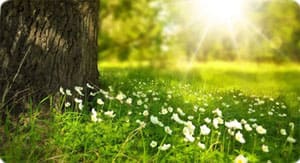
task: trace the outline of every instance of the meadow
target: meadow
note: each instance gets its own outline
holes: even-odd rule
[[[295,162],[300,159],[300,66],[295,64],[247,63],[207,62],[191,66],[181,65],[172,65],[161,67],[152,67],[148,65],[100,63],[100,73],[101,89],[89,84],[72,88],[61,88],[56,95],[47,97],[36,106],[31,106],[29,111],[21,115],[17,122],[11,117],[7,117],[0,127],[0,158],[6,162],[248,162]],[[49,104],[50,108],[44,108],[45,104]]]

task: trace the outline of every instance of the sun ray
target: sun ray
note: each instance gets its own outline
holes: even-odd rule
[[[193,65],[195,60],[196,60],[196,56],[198,55],[199,51],[203,44],[209,32],[210,28],[210,24],[208,24],[204,29],[203,34],[201,35],[197,44],[197,46],[192,54],[190,59],[189,60],[189,64],[188,62],[189,67],[193,67],[191,66]]]

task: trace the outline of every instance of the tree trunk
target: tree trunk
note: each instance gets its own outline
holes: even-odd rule
[[[2,6],[0,20],[0,94],[2,106],[8,102],[18,100],[28,96],[40,98],[46,95],[57,91],[59,87],[70,88],[79,85],[83,85],[87,83],[97,84],[99,75],[97,69],[97,35],[99,0],[10,0]]]

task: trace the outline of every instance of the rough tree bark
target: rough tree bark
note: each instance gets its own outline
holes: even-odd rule
[[[98,84],[97,57],[97,35],[99,0],[10,0],[2,6],[0,20],[0,94],[2,107],[5,103],[18,100],[29,95],[38,98],[57,91],[60,86],[67,88],[73,87],[77,85],[83,85],[88,83]]]

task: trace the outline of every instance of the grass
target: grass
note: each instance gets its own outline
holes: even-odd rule
[[[81,96],[72,87],[72,96],[64,95],[47,97],[44,102],[50,103],[50,107],[43,111],[43,105],[32,106],[29,112],[22,114],[17,122],[8,117],[5,122],[1,122],[0,132],[1,136],[0,157],[7,162],[128,162],[232,162],[237,156],[242,155],[251,162],[292,162],[300,159],[300,84],[300,66],[291,64],[285,65],[242,63],[232,63],[214,62],[201,64],[193,67],[185,67],[181,65],[160,69],[143,66],[116,65],[105,63],[100,65],[103,90],[93,89],[94,96],[88,100]],[[61,110],[69,101],[71,106]],[[82,108],[80,107],[78,99],[82,99]],[[233,122],[231,127],[228,122]],[[265,128],[267,133],[262,133]],[[76,103],[73,98],[77,98]]]

